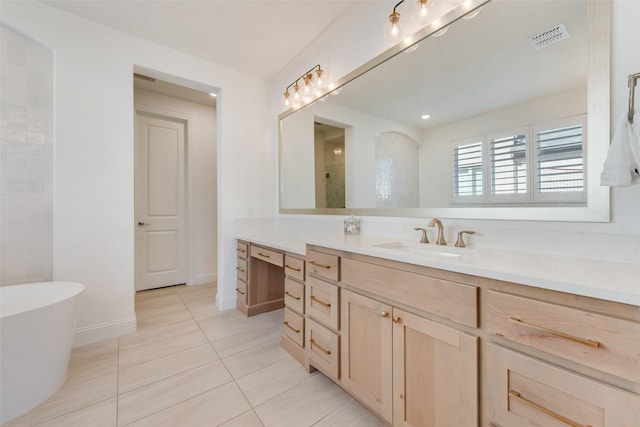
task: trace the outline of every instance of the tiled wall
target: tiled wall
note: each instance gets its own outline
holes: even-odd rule
[[[4,285],[52,280],[53,166],[54,155],[53,146],[53,53],[48,49],[5,26],[0,26],[1,40],[0,142],[1,146],[0,171],[0,285]]]

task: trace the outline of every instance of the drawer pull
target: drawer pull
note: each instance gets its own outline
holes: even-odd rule
[[[302,271],[300,270],[302,269],[291,266],[287,264],[285,264],[285,268],[298,272]]]
[[[283,292],[288,296],[296,300],[300,300],[301,298],[301,297],[296,296],[287,291]]]
[[[313,338],[312,337],[309,341],[310,345],[313,346],[315,346],[314,345],[324,353],[327,355],[331,355],[331,351],[324,348],[318,344],[317,344]]]
[[[584,339],[546,328],[528,323],[514,317],[510,317],[509,321],[518,325],[543,332],[570,340],[584,345],[596,348],[600,347],[601,343],[597,341],[588,339]]]
[[[401,318],[398,316],[394,316],[393,315],[392,320],[395,323],[399,323],[401,322]]]
[[[327,269],[331,269],[331,265],[327,264],[324,264],[318,263],[312,260],[309,260],[308,263],[314,265],[318,267]]]
[[[270,258],[270,255],[269,254],[265,254],[260,252],[258,252],[258,255],[266,258]]]
[[[236,248],[236,251],[243,253],[247,252],[246,251],[245,249]]]
[[[592,426],[580,424],[557,413],[535,403],[523,397],[522,397],[520,393],[514,390],[510,390],[508,394],[510,398],[516,399],[522,403],[543,413],[572,427],[590,427]]]
[[[387,318],[389,316],[389,312],[385,311],[381,311],[379,314],[379,316],[383,318]]]
[[[296,329],[290,325],[288,321],[283,322],[284,325],[295,333],[297,334],[300,333],[300,329]]]
[[[243,273],[247,271],[244,269],[239,268],[241,267],[236,267],[237,270]]]
[[[328,308],[332,306],[331,305],[330,303],[327,303],[317,298],[313,295],[311,295],[310,298],[311,300],[316,302]]]
[[[242,291],[238,288],[236,288],[236,291],[243,295],[246,293]]]

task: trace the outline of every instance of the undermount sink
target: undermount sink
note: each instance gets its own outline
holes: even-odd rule
[[[448,259],[461,258],[465,251],[469,251],[469,249],[464,249],[451,246],[446,246],[405,241],[398,241],[394,242],[372,245],[372,247],[383,249],[388,249],[414,255]]]

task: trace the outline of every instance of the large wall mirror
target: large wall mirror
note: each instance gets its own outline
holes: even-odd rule
[[[435,216],[454,218],[609,221],[609,189],[599,185],[599,177],[609,144],[610,1],[471,0],[445,14],[441,20],[448,31],[421,31],[422,40],[403,51],[396,46],[345,78],[337,90],[304,107],[280,115],[280,213],[405,216]]]

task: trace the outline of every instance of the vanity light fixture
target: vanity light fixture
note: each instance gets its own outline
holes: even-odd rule
[[[413,0],[414,5],[411,15],[411,20],[416,31],[421,28],[430,24],[435,28],[439,28],[441,24],[439,19],[441,14],[451,7],[452,3],[461,4],[468,9],[472,8],[473,2],[466,0],[464,3],[460,0],[455,1],[429,0]],[[388,18],[388,25],[385,31],[385,38],[394,43],[398,43],[404,38],[400,12],[398,12],[398,7],[406,1],[400,0],[394,7],[392,12]],[[463,17],[465,19],[472,19],[480,13],[482,7],[479,7]],[[446,33],[449,27],[446,26],[435,32],[432,36],[439,37]],[[444,5],[444,9],[440,6]]]
[[[319,64],[310,69],[299,77],[293,82],[287,86],[285,91],[283,94],[283,105],[286,107],[297,106],[302,102],[310,102],[314,97],[318,97],[323,93],[326,74]]]
[[[410,19],[420,28],[426,26],[432,18],[431,14],[432,4],[433,0],[414,0],[414,4]],[[397,9],[406,0],[400,0],[394,7],[392,12],[389,16],[389,26],[385,36],[392,41],[396,42],[403,39],[402,28],[400,21],[400,14]]]

